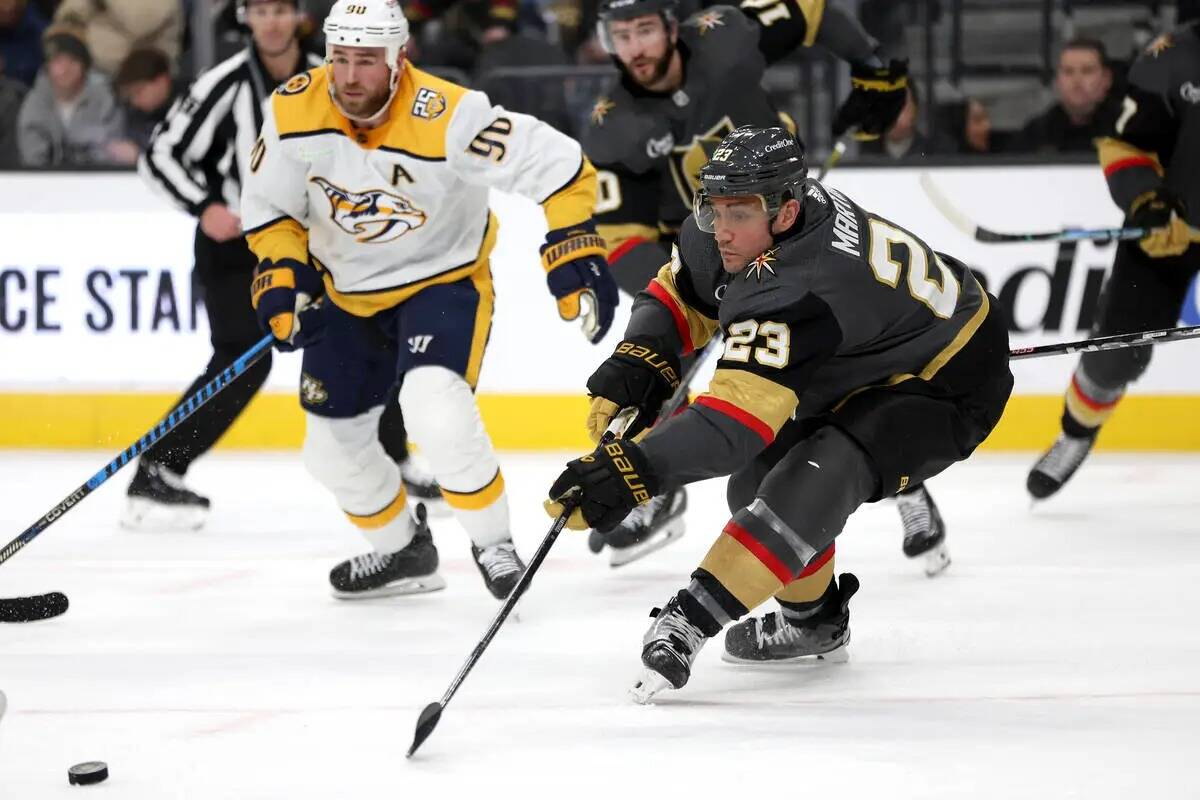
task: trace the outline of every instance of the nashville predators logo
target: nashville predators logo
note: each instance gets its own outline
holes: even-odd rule
[[[359,243],[382,243],[396,240],[413,229],[421,227],[426,222],[426,214],[402,196],[378,189],[356,192],[345,190],[320,177],[309,179],[321,188],[330,202],[331,210],[330,218],[345,232],[355,236]]]
[[[690,141],[675,146],[670,153],[669,161],[673,180],[684,205],[690,207],[693,195],[700,186],[699,173],[702,167],[708,162],[722,139],[735,128],[729,117],[725,116],[703,134],[695,136]]]
[[[606,97],[599,97],[596,101],[590,113],[590,119],[592,124],[599,127],[603,125],[607,115],[616,105]]]
[[[278,93],[285,96],[298,94],[306,90],[311,82],[310,76],[306,73],[301,73],[292,77],[283,85],[278,88]]]
[[[323,404],[328,398],[328,393],[321,381],[303,372],[301,378],[301,385],[300,389],[302,398],[305,404],[312,406]]]

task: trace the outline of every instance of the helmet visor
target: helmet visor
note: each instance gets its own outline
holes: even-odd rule
[[[719,222],[724,228],[737,228],[760,223],[769,224],[770,216],[766,202],[762,195],[742,195],[713,198],[701,189],[693,195],[693,215],[698,228],[707,233],[715,233]]]

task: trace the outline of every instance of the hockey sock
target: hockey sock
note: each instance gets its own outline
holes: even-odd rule
[[[1091,379],[1080,364],[1075,371],[1065,396],[1065,405],[1062,417],[1062,429],[1067,435],[1078,438],[1095,436],[1099,429],[1109,417],[1124,394],[1125,386],[1113,389],[1103,388]]]
[[[834,545],[832,544],[809,564],[805,568],[797,578],[775,595],[775,599],[779,602],[783,615],[789,622],[798,623],[819,613],[825,606],[831,597],[836,597],[837,590],[834,578]]]
[[[401,550],[410,543],[415,533],[415,526],[410,516],[406,512],[407,494],[402,484],[395,498],[387,505],[378,511],[370,514],[357,514],[346,511],[347,517],[360,531],[377,553],[392,553]]]

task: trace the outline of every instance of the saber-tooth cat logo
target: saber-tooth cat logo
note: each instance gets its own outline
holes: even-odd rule
[[[426,222],[426,214],[402,196],[379,189],[356,192],[340,188],[320,176],[309,179],[321,188],[331,205],[330,218],[345,232],[355,236],[359,243],[383,243],[395,240],[412,230],[420,227]]]

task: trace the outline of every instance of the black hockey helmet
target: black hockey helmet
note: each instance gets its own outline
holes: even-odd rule
[[[605,51],[611,54],[614,50],[608,28],[608,22],[631,19],[642,16],[656,14],[660,15],[668,27],[677,19],[677,10],[680,0],[600,0],[597,12],[597,35]]]
[[[709,200],[715,197],[758,196],[768,217],[773,218],[788,199],[798,199],[802,196],[807,178],[807,168],[803,144],[783,127],[741,126],[727,135],[719,144],[699,174],[700,186],[693,199],[693,211],[698,228],[713,233],[713,211]]]

